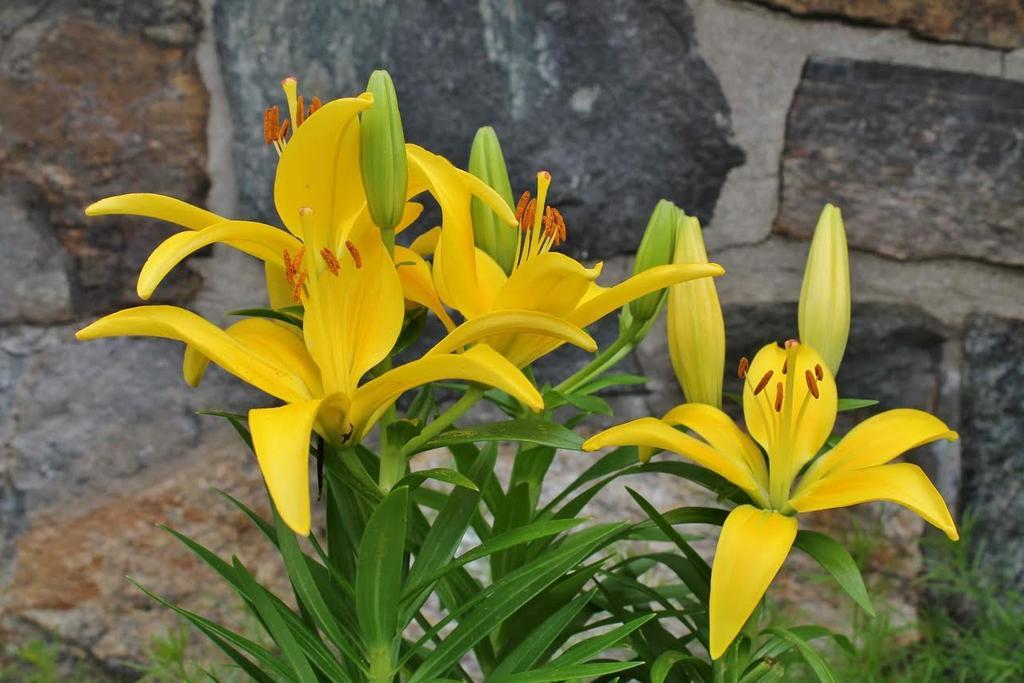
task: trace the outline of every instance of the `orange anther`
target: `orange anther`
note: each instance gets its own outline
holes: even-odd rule
[[[781,370],[783,375],[787,374],[788,368],[788,359],[787,357],[784,361],[783,365]]]
[[[266,109],[264,113],[264,119],[263,126],[265,143],[270,144],[279,138],[279,109],[276,105]]]
[[[737,372],[737,376],[741,379],[745,379],[749,368],[749,362],[748,358],[744,356],[740,358],[738,365]]]
[[[531,197],[531,193],[528,191],[524,191],[517,203],[515,211],[516,220],[522,226],[522,218]]]
[[[815,399],[819,399],[819,390],[814,376],[809,369],[805,371],[805,379],[809,390],[811,394]]]
[[[304,99],[302,95],[298,95],[296,99],[296,128],[302,125],[305,119]]]
[[[784,394],[782,382],[777,383],[776,391],[776,395],[775,399],[774,406],[776,412],[781,412],[783,401]]]
[[[307,118],[320,109],[322,105],[319,97],[314,96],[311,101],[309,106],[309,110],[306,117]]]
[[[818,381],[822,381],[824,375],[822,367],[820,364],[815,364],[815,376]]]
[[[337,258],[331,250],[325,247],[321,251],[320,253],[324,260],[328,269],[333,275],[337,276],[340,271],[340,264]]]
[[[536,207],[536,199],[530,199],[524,210],[520,220],[520,227],[524,230],[528,231],[533,229]]]
[[[283,141],[288,130],[290,125],[290,119],[285,119],[281,124],[278,133],[278,139]]]
[[[773,370],[768,370],[758,383],[754,390],[754,396],[758,395],[767,385],[773,375]]]
[[[287,281],[290,285],[294,285],[297,273],[304,251],[304,247],[299,247],[293,260],[286,248],[283,252],[283,257],[285,269],[285,276]]]
[[[305,271],[302,271],[295,280],[292,293],[293,300],[297,303],[301,301],[302,288],[309,274]]]
[[[354,243],[346,239],[345,245],[351,256],[354,262],[356,269],[361,268],[362,262],[361,255]]]

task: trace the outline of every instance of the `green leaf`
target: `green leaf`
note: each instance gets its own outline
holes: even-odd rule
[[[868,593],[858,566],[847,550],[839,543],[827,535],[802,529],[797,535],[794,545],[813,557],[836,581],[843,590],[859,605],[870,614],[875,615]]]
[[[456,471],[445,468],[433,468],[414,472],[407,475],[396,484],[396,486],[407,486],[410,491],[415,489],[428,479],[439,481],[475,491],[479,490],[476,484],[470,479]]]
[[[522,526],[528,522],[531,514],[530,503],[530,485],[526,481],[519,484],[512,486],[505,498],[502,505],[496,513],[493,528],[493,534],[503,534]],[[493,554],[490,559],[491,575],[495,581],[509,574],[520,566],[525,558],[526,547],[514,546]]]
[[[634,668],[644,663],[640,661],[616,661],[585,664],[579,664],[564,666],[553,666],[517,674],[515,678],[516,683],[541,683],[566,681],[576,679],[606,675]]]
[[[657,510],[645,499],[633,489],[626,487],[627,491],[630,495],[658,527],[683,553],[696,570],[697,576],[686,584],[694,594],[705,604],[709,599],[711,570],[707,563]]]
[[[369,652],[386,653],[390,651],[398,630],[399,603],[401,591],[404,550],[408,517],[408,488],[396,487],[382,500],[367,522],[360,544],[355,583],[357,617],[363,636],[363,640]]]
[[[582,473],[562,491],[545,507],[545,511],[551,510],[572,493],[583,485],[589,482],[630,466],[637,463],[637,449],[633,447],[620,447],[602,456]]]
[[[578,395],[587,395],[595,393],[603,389],[615,386],[633,386],[646,384],[647,380],[645,377],[639,375],[624,373],[619,374],[605,375],[589,381],[578,387],[574,393]]]
[[[813,648],[802,638],[789,629],[775,628],[768,631],[774,635],[793,644],[821,683],[839,683],[831,669],[818,652]]]
[[[291,673],[280,659],[258,644],[216,623],[178,606],[148,590],[132,577],[126,579],[137,587],[150,598],[170,609],[191,623],[216,643],[225,642],[229,643],[235,648],[252,656],[268,670],[291,680]]]
[[[530,668],[557,642],[560,635],[579,614],[594,595],[594,591],[589,591],[578,595],[546,619],[507,655],[501,661],[486,679],[488,683],[513,680],[512,675]]]
[[[704,664],[703,660],[701,660],[688,653],[677,651],[667,651],[659,655],[650,668],[650,683],[664,683],[671,669],[678,663],[683,662],[683,663]]]
[[[466,428],[449,430],[422,445],[416,452],[460,444],[499,441],[514,441],[538,444],[568,450],[581,450],[583,441],[581,437],[559,424],[536,418],[529,418],[479,425]]]
[[[608,403],[599,397],[585,394],[561,392],[554,388],[545,390],[544,395],[545,409],[552,410],[565,405],[570,405],[585,413],[590,413],[611,416],[612,410]]]
[[[879,400],[868,399],[846,398],[839,398],[838,400],[837,411],[841,412],[854,410],[873,406],[878,404]]]
[[[551,667],[568,666],[583,663],[605,651],[614,647],[631,633],[656,616],[654,613],[648,613],[610,631],[587,639],[574,645],[552,662]]]
[[[266,308],[248,308],[231,311],[227,314],[233,316],[260,317],[278,320],[295,326],[301,329],[303,325],[303,320],[283,311],[288,309],[277,310]]]
[[[505,619],[520,608],[571,568],[591,554],[595,548],[615,537],[624,528],[622,523],[594,527],[568,537],[557,547],[481,591],[466,603],[452,611],[419,641],[424,642],[454,619],[459,618],[458,626],[432,651],[425,658],[408,683],[414,683],[431,680],[446,671],[461,659],[465,652],[482,640]]]

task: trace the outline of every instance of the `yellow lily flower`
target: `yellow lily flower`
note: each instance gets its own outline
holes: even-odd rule
[[[310,525],[308,459],[311,430],[337,445],[350,445],[362,439],[384,412],[405,390],[437,380],[456,379],[500,388],[535,411],[544,407],[540,393],[514,365],[480,341],[504,329],[538,331],[537,315],[529,312],[512,321],[484,317],[460,327],[421,358],[360,383],[363,377],[389,355],[401,331],[405,311],[398,272],[375,227],[356,230],[341,252],[300,252],[289,262],[286,273],[304,306],[303,328],[267,318],[249,318],[223,330],[190,311],[172,306],[142,306],[110,314],[78,332],[80,341],[113,336],[153,336],[183,341],[196,351],[186,361],[186,375],[197,382],[206,357],[250,384],[285,402],[285,406],[250,410],[248,418],[257,459],[271,495],[284,521],[298,533],[308,534]],[[544,321],[545,326],[565,332],[562,338],[573,343],[593,344],[585,334],[558,320]],[[309,235],[316,225],[312,209],[301,211],[303,233]],[[477,345],[461,354],[452,352],[472,343]]]
[[[551,250],[566,239],[566,225],[560,213],[545,203],[552,178],[547,172],[538,173],[536,199],[525,192],[518,204],[515,218],[520,227],[512,270],[509,276],[493,258],[474,244],[469,197],[465,189],[481,181],[453,167],[445,160],[424,150],[417,150],[410,157],[410,172],[422,176],[445,209],[445,221],[437,235],[433,263],[434,282],[441,302],[459,312],[468,322],[483,315],[511,309],[530,310],[548,313],[583,329],[633,300],[679,282],[721,275],[725,271],[717,264],[674,264],[650,268],[613,287],[602,287],[595,282],[601,271],[601,263],[590,269],[568,256]],[[521,368],[557,348],[562,342],[534,334],[510,334],[487,342]],[[489,206],[500,216],[509,211],[502,201]]]
[[[820,355],[809,346],[790,341],[784,349],[773,343],[762,348],[749,366],[741,360],[740,375],[744,378],[743,413],[749,437],[722,411],[706,404],[686,403],[671,410],[661,419],[643,418],[613,427],[590,438],[582,447],[589,451],[612,446],[633,445],[678,453],[715,472],[744,491],[752,502],[732,509],[723,526],[712,567],[710,606],[710,655],[717,659],[725,652],[756,607],[787,556],[797,534],[797,514],[876,501],[890,501],[911,509],[956,541],[957,529],[941,495],[918,465],[889,462],[911,449],[939,439],[956,440],[958,435],[937,418],[921,410],[895,409],[870,417],[846,434],[835,446],[818,455],[832,430],[837,412],[837,391],[832,373]],[[681,426],[693,432],[699,439],[675,429]]]

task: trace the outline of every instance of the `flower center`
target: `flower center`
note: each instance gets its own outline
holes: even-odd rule
[[[547,194],[551,181],[551,175],[546,170],[537,174],[537,197],[532,199],[530,191],[525,191],[520,198],[516,208],[516,216],[519,226],[516,248],[516,255],[513,271],[528,262],[531,258],[547,252],[553,247],[565,241],[567,234],[564,218],[558,210],[546,205]]]

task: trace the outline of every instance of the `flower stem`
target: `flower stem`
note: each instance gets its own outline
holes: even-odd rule
[[[633,324],[619,335],[616,341],[597,354],[589,364],[561,382],[555,389],[560,392],[570,393],[594,377],[601,374],[617,363],[635,348],[637,335],[642,325]]]
[[[482,397],[484,390],[477,386],[471,386],[457,401],[434,420],[426,425],[419,435],[409,440],[401,450],[403,459],[416,452],[416,450],[446,429],[456,420],[464,414]]]

